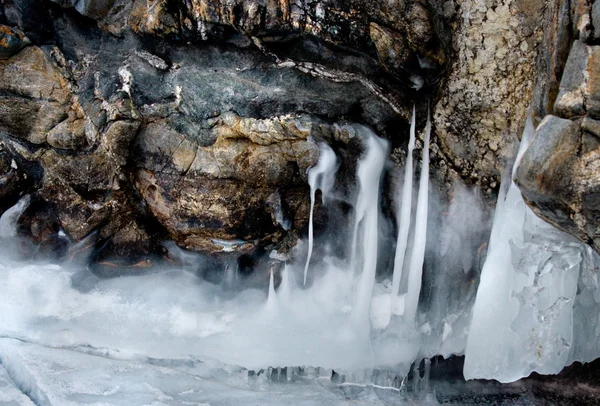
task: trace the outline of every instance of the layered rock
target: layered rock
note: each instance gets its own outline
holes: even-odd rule
[[[447,34],[432,5],[420,2],[390,2],[328,1],[291,4],[267,1],[201,2],[56,1],[21,0],[3,6],[1,17],[8,46],[0,57],[1,95],[0,140],[2,151],[3,210],[27,192],[35,203],[21,222],[21,231],[37,244],[61,249],[64,239],[54,238],[62,231],[70,241],[94,246],[93,261],[106,271],[118,266],[145,267],[144,258],[168,255],[162,243],[171,239],[183,248],[215,255],[250,254],[267,249],[288,250],[307,227],[309,203],[306,170],[318,160],[317,141],[326,140],[343,152],[350,167],[362,150],[343,124],[359,121],[402,144],[413,99],[432,90],[448,61]]]

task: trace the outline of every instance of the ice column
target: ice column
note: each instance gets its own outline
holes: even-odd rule
[[[22,198],[13,206],[4,212],[0,218],[0,237],[7,238],[15,237],[17,234],[16,228],[16,224],[23,211],[27,208],[30,198],[28,194]]]
[[[431,121],[428,113],[422,159],[421,171],[419,189],[415,221],[415,229],[414,242],[409,267],[408,287],[405,305],[405,321],[410,324],[414,322],[417,310],[422,281],[422,273],[425,255],[428,213],[429,164],[429,146],[431,130]]]
[[[415,108],[413,105],[413,110],[410,131],[410,138],[408,147],[401,201],[401,209],[399,219],[399,230],[397,238],[397,242],[395,256],[393,273],[392,294],[392,308],[395,299],[398,294],[399,287],[402,276],[403,267],[409,232],[411,219],[412,196],[413,180],[413,152],[415,144],[415,135],[416,119]]]
[[[309,228],[308,232],[309,242],[307,258],[304,270],[304,285],[306,285],[307,274],[313,248],[313,215],[315,199],[315,194],[317,189],[321,189],[323,203],[325,203],[326,199],[330,194],[335,182],[335,175],[339,166],[338,160],[333,150],[325,143],[318,143],[320,152],[319,159],[316,165],[308,170],[308,180],[310,188],[310,197],[311,201],[309,223]]]
[[[524,202],[518,188],[511,179],[503,179],[511,184],[505,196],[500,196],[495,215],[487,258],[482,271],[465,352],[464,376],[468,379],[480,378],[495,379],[501,382],[510,382],[529,375],[533,370],[546,375],[558,373],[567,363],[573,340],[573,300],[577,291],[577,280],[584,247],[536,216]],[[534,134],[532,119],[528,119],[515,165],[515,168]]]
[[[353,237],[352,257],[356,259],[359,243],[362,247],[362,268],[357,265],[356,269],[362,269],[357,290],[356,314],[359,319],[368,319],[371,299],[374,286],[378,254],[378,227],[380,184],[382,174],[388,151],[388,142],[378,137],[371,131],[364,127],[360,127],[359,131],[364,141],[366,149],[365,153],[358,163],[357,176],[359,188],[355,209],[354,238]],[[362,236],[358,239],[358,231],[360,225]]]

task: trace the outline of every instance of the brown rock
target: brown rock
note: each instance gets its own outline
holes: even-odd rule
[[[67,112],[71,96],[67,81],[45,52],[40,47],[27,47],[9,59],[0,62],[0,90],[4,92],[0,125],[9,134],[25,139],[35,144],[40,144],[46,142],[47,133],[62,121],[68,117]]]

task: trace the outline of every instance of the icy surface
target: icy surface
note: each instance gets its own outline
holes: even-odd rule
[[[428,207],[429,200],[428,196],[429,182],[429,146],[431,130],[431,121],[428,115],[424,141],[423,154],[418,197],[415,221],[415,227],[414,242],[409,265],[409,270],[408,285],[406,295],[406,307],[404,316],[407,324],[413,324],[415,320],[422,283],[422,274],[425,255],[427,227]]]
[[[349,392],[343,385],[335,385],[328,379],[309,379],[295,375],[288,382],[287,377],[279,382],[273,378],[267,379],[264,372],[261,376],[249,377],[246,370],[215,364],[188,361],[152,359],[116,359],[101,351],[91,348],[50,348],[10,339],[0,339],[0,356],[10,353],[13,358],[11,362],[18,365],[28,375],[14,378],[23,386],[35,387],[44,400],[37,405],[50,405],[73,406],[86,404],[130,406],[153,405],[273,405],[291,404],[298,405],[386,405],[399,404],[401,399],[397,391],[381,389],[373,386],[352,386],[353,391]],[[0,392],[0,404],[5,405],[33,405],[30,399],[18,391]],[[0,367],[0,389],[11,388],[10,383],[3,387],[5,376]]]
[[[397,239],[394,263],[392,285],[392,297],[396,297],[399,292],[399,288],[402,277],[403,268],[411,222],[412,191],[413,187],[413,154],[415,143],[416,121],[416,115],[415,108],[413,105],[413,110],[410,131],[410,136],[405,167],[402,192],[401,198],[398,203],[401,207],[399,217],[399,229]],[[396,301],[392,301],[393,307]],[[393,314],[395,309],[391,309]]]
[[[416,361],[437,355],[466,354],[464,377],[513,381],[534,371],[554,374],[574,360],[589,361],[600,355],[600,293],[597,254],[536,217],[524,203],[514,183],[502,189],[494,218],[489,249],[486,259],[488,213],[477,191],[456,184],[449,203],[431,193],[428,180],[428,147],[431,125],[427,124],[416,215],[411,219],[411,202],[396,202],[401,211],[399,230],[390,226],[383,214],[381,193],[389,144],[363,126],[348,127],[364,148],[356,163],[356,185],[338,187],[337,158],[331,147],[320,145],[321,159],[309,174],[313,210],[316,190],[320,188],[325,204],[345,204],[345,216],[319,238],[321,246],[313,247],[312,226],[308,245],[299,244],[293,256],[302,260],[283,264],[290,257],[273,251],[264,267],[255,269],[254,275],[265,275],[262,285],[246,283],[234,257],[221,271],[222,282],[209,283],[194,272],[203,265],[203,258],[166,244],[181,265],[155,269],[140,275],[108,279],[97,278],[82,262],[49,263],[18,259],[20,241],[15,235],[15,222],[27,203],[27,197],[0,217],[0,405],[97,404],[133,405],[234,404],[389,404],[399,401],[398,391]],[[412,195],[412,164],[407,160],[402,198]],[[226,251],[240,241],[218,241]],[[405,275],[394,261],[411,263]],[[424,378],[414,384],[424,389],[429,382]],[[528,123],[523,149],[532,130]],[[294,373],[302,365],[305,376]],[[273,380],[287,385],[273,386]]]

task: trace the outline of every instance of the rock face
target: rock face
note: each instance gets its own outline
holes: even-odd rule
[[[71,241],[94,245],[93,261],[103,267],[144,266],[142,259],[166,255],[163,243],[171,239],[182,248],[209,254],[250,255],[270,249],[286,252],[306,229],[309,213],[309,198],[306,171],[318,158],[317,142],[324,140],[345,151],[348,161],[357,160],[362,149],[339,124],[360,122],[400,144],[405,142],[409,114],[415,99],[421,112],[427,106],[421,100],[431,94],[448,64],[448,32],[431,3],[415,1],[397,3],[342,0],[317,2],[239,1],[227,2],[199,1],[64,1],[20,0],[0,6],[0,80],[0,171],[2,211],[14,204],[21,195],[30,194],[34,206],[22,216],[20,230],[37,244],[61,251],[60,239],[49,237],[63,231]]]
[[[17,0],[0,4],[0,213],[28,193],[35,204],[21,222],[22,233],[47,250],[61,252],[64,241],[48,235],[62,231],[71,241],[93,246],[93,261],[106,267],[145,266],[147,259],[167,255],[164,243],[171,240],[182,248],[214,255],[253,255],[270,250],[287,251],[305,231],[310,210],[306,171],[318,159],[318,141],[332,143],[351,167],[362,151],[343,123],[366,124],[391,141],[395,163],[403,162],[412,104],[423,121],[430,103],[434,119],[432,162],[437,180],[447,183],[456,176],[481,185],[490,196],[496,191],[505,153],[516,143],[530,102],[536,124],[549,113],[562,119],[546,119],[538,132],[555,135],[537,138],[517,177],[526,197],[541,215],[589,243],[597,239],[595,137],[600,112],[595,81],[597,6],[564,1],[378,0],[330,0],[316,1],[235,0],[229,1]],[[541,172],[539,162],[555,162]],[[550,182],[558,170],[562,184]]]
[[[545,27],[552,16],[552,2],[541,0],[458,0],[445,2],[442,12],[449,20],[453,31],[453,46],[455,54],[449,74],[440,90],[440,99],[433,110],[434,121],[439,144],[449,170],[457,172],[464,178],[482,186],[490,194],[499,184],[500,176],[505,165],[505,155],[517,141],[523,127],[537,72],[536,57]]]
[[[559,86],[545,86],[545,91],[537,92],[535,100],[540,108],[536,113],[548,113],[538,127],[530,146],[523,156],[515,176],[515,182],[519,185],[526,201],[538,215],[593,247],[596,251],[600,252],[600,120],[600,76],[600,46],[595,45],[597,28],[593,24],[596,20],[594,10],[598,8],[597,1],[592,7],[587,3],[580,4],[572,13],[568,11],[565,18],[573,22],[570,31],[577,40],[573,41],[566,59],[564,50],[559,53],[563,56],[562,71],[555,67],[553,77],[560,79]],[[564,33],[549,39],[556,41],[545,48],[553,49],[565,48],[556,39],[568,35]],[[542,76],[540,80],[546,80],[550,75]],[[560,33],[560,26],[554,30]]]

